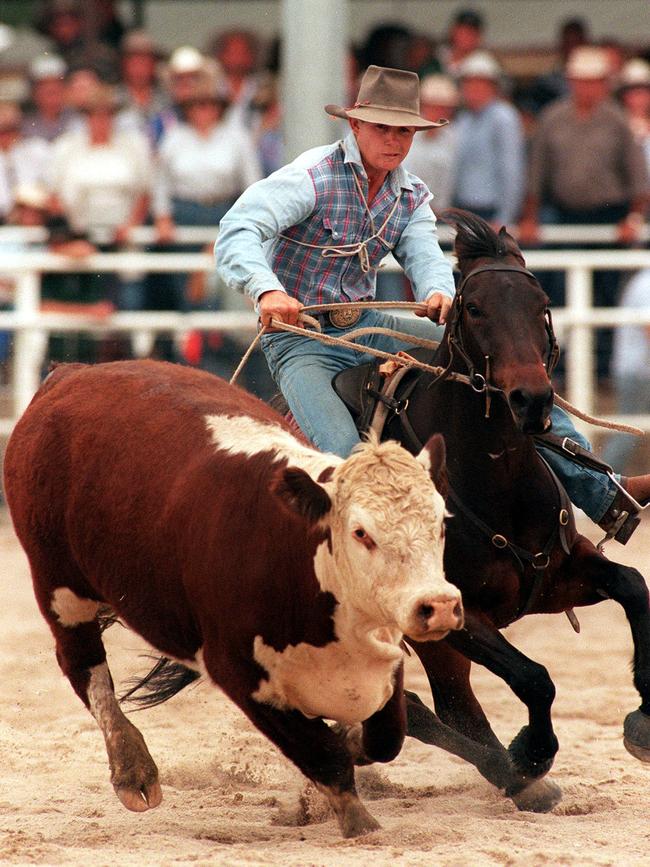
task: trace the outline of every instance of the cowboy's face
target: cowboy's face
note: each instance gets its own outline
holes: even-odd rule
[[[401,164],[409,152],[416,129],[408,126],[391,126],[362,121],[354,118],[350,118],[350,125],[357,141],[364,165],[367,171],[382,172],[389,172]]]

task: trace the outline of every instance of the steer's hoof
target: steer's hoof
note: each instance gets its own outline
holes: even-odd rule
[[[122,804],[129,810],[135,812],[143,812],[151,808],[157,807],[162,802],[162,791],[159,782],[155,782],[144,786],[141,789],[129,788],[122,786],[115,786],[115,791]]]
[[[540,813],[546,813],[553,809],[562,799],[562,791],[557,785],[549,780],[544,779],[540,780],[536,780],[516,794],[510,796],[519,810]]]
[[[628,714],[624,722],[624,746],[631,755],[643,762],[650,763],[650,717],[638,709]]]
[[[531,738],[529,726],[524,726],[515,737],[508,748],[508,752],[517,771],[524,776],[532,778],[541,778],[551,769],[554,757],[558,747],[557,739],[552,734],[546,750],[542,750]]]

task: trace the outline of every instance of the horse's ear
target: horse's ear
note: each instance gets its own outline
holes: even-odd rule
[[[515,257],[524,268],[526,265],[525,261],[517,242],[511,234],[507,230],[505,225],[500,228],[498,234],[499,246],[498,253],[500,256],[511,255]]]
[[[417,460],[426,468],[434,484],[441,495],[446,499],[448,491],[448,480],[446,468],[446,448],[444,439],[441,434],[437,433],[430,438],[417,456]]]

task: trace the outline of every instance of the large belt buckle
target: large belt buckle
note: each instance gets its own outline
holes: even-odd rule
[[[328,315],[330,323],[336,328],[343,329],[353,326],[358,322],[361,316],[361,309],[342,309],[344,308],[329,311]]]

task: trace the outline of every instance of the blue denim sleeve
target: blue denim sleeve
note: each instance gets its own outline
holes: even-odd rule
[[[392,253],[403,268],[412,285],[416,300],[423,301],[436,291],[451,297],[455,295],[455,288],[451,264],[445,257],[439,245],[436,224],[436,219],[427,199],[414,212]]]
[[[301,222],[312,212],[315,204],[315,193],[310,176],[306,170],[292,163],[252,185],[246,190],[220,222],[219,235],[215,244],[216,271],[230,289],[247,293],[255,302],[263,292],[284,289],[272,270],[268,261],[264,245],[291,226]]]

